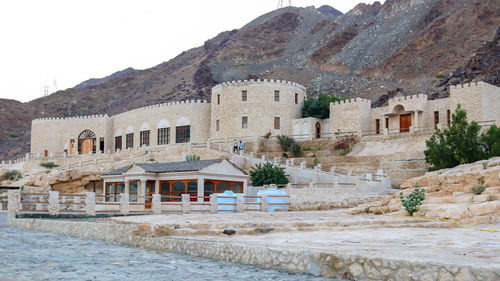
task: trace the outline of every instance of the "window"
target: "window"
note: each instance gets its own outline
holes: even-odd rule
[[[279,95],[279,92],[280,91],[276,90],[274,92],[274,101],[278,101],[278,103],[280,99]]]
[[[139,182],[137,181],[133,181],[129,183],[129,201],[136,202],[137,202],[138,190],[138,186]]]
[[[133,148],[133,135],[135,134],[131,133],[130,134],[126,134],[126,146],[127,150],[129,148]]]
[[[389,118],[385,118],[385,128],[388,129],[389,129]]]
[[[124,193],[125,189],[125,184],[122,182],[113,182],[111,183],[107,183],[106,186],[106,194],[105,201],[110,202],[118,202],[120,199],[120,193]]]
[[[122,136],[119,136],[115,137],[115,151],[121,150],[122,148]]]
[[[298,104],[298,95],[299,94],[295,93],[295,104]]]
[[[447,125],[450,126],[450,110],[447,110]]]
[[[140,146],[149,146],[150,144],[150,131],[148,130],[146,131],[141,131],[140,134]]]
[[[190,125],[186,125],[188,126],[182,126],[176,127],[176,143],[185,143],[190,141]]]
[[[439,125],[439,111],[435,111],[434,114],[434,125],[435,127],[438,123]]]
[[[217,97],[217,103],[219,106],[220,102],[220,94],[218,94]]]
[[[242,92],[242,101],[247,101],[247,92],[248,91],[244,90]]]
[[[162,128],[158,129],[158,145],[165,145],[170,143],[170,128]]]
[[[207,179],[204,182],[204,192],[205,200],[203,201],[209,201],[209,196],[214,193],[222,193],[227,190],[231,190],[235,193],[243,193],[243,183],[241,182],[223,181]]]
[[[376,133],[377,135],[380,134],[380,119],[376,119],[375,122],[376,129]]]
[[[247,116],[243,116],[242,119],[242,127],[243,129],[247,129],[248,127],[248,118]]]
[[[220,120],[216,120],[216,131],[219,131],[220,127]]]
[[[280,117],[274,117],[274,129],[280,129]]]
[[[163,181],[160,182],[160,189],[159,193],[161,194],[161,201],[165,202],[166,201],[181,201],[182,194],[190,194],[191,198],[191,201],[196,201],[197,194],[198,190],[198,185],[197,180],[194,179],[190,180]]]

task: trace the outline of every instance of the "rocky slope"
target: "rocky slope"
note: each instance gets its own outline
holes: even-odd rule
[[[76,87],[25,103],[7,100],[0,100],[0,130],[7,133],[0,135],[0,159],[12,159],[29,151],[30,123],[31,118],[54,116],[71,116],[85,114],[114,114],[145,105],[185,99],[210,99],[210,90],[213,85],[229,80],[255,78],[273,78],[296,81],[306,86],[309,93],[330,92],[340,96],[360,96],[373,99],[399,88],[409,94],[420,92],[430,93],[438,91],[433,85],[437,72],[449,73],[467,65],[478,49],[485,48],[485,42],[492,40],[500,23],[500,0],[387,0],[382,6],[378,1],[372,5],[360,4],[344,15],[326,7],[320,9],[287,7],[263,15],[237,30],[223,32],[203,45],[186,51],[174,58],[149,69],[138,71],[127,71],[104,79],[87,81]],[[485,79],[491,74],[486,69],[482,72],[471,72],[467,79]]]

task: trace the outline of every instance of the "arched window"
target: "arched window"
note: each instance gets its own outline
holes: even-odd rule
[[[183,143],[190,142],[190,121],[187,117],[182,117],[177,120],[176,125],[176,143]]]
[[[78,150],[79,154],[87,154],[90,152],[95,153],[96,151],[96,136],[94,132],[90,130],[84,130],[79,134],[78,141]]]
[[[164,119],[160,120],[157,126],[158,130],[158,135],[157,133],[158,138],[157,141],[157,145],[165,145],[170,143],[170,124],[168,120]]]

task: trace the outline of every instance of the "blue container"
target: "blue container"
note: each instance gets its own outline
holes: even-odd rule
[[[283,190],[279,190],[276,188],[269,188],[266,190],[262,190],[257,193],[257,196],[267,195],[268,197],[268,212],[273,212],[277,210],[278,209],[288,209],[288,204],[287,206],[288,198],[289,197],[272,197],[275,196],[287,196],[286,192]],[[258,200],[260,203],[260,198]],[[278,205],[273,205],[276,204]]]
[[[217,207],[218,213],[232,213],[236,212],[236,194],[232,192],[234,191],[228,190],[227,190],[223,193],[217,193],[217,203],[218,203]]]

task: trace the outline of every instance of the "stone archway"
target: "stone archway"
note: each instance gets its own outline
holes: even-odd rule
[[[90,152],[95,153],[96,151],[96,136],[94,132],[90,130],[84,130],[79,134],[78,141],[78,150],[79,154],[87,154]]]

